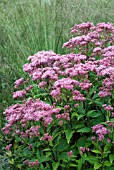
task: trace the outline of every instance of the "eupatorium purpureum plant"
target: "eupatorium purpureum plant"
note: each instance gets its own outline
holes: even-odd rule
[[[4,112],[6,119],[6,125],[3,127],[4,139],[7,144],[5,147],[10,162],[14,168],[25,170],[37,170],[35,169],[44,170],[91,170],[95,169],[104,170],[114,169],[114,44],[114,26],[110,23],[99,23],[95,26],[92,22],[82,23],[71,28],[72,38],[63,44],[63,48],[69,48],[70,52],[64,55],[56,54],[52,51],[41,51],[32,56],[28,56],[28,62],[23,67],[24,72],[28,73],[28,79],[21,78],[15,81],[15,91],[12,96],[15,100],[15,104],[7,108]]]

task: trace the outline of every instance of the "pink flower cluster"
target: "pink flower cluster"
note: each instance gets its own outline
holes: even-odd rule
[[[106,124],[110,127],[114,127],[114,123],[109,121],[107,121]]]
[[[85,147],[80,147],[80,154],[82,154],[86,152],[86,151],[90,151],[90,149]]]
[[[30,62],[30,64],[25,64],[23,68],[24,68],[24,71],[29,73],[33,80],[37,80],[38,84],[38,87],[49,92],[52,97],[57,100],[61,98],[61,94],[64,92],[60,89],[64,88],[69,91],[70,91],[79,87],[84,91],[86,90],[88,91],[92,86],[93,88],[93,83],[89,79],[89,75],[90,71],[94,72],[96,74],[101,78],[105,76],[107,78],[103,80],[102,85],[99,90],[99,96],[103,98],[110,96],[114,85],[114,80],[113,82],[114,76],[114,46],[112,46],[105,48],[104,47],[100,45],[100,47],[98,46],[93,49],[93,51],[90,56],[86,56],[84,51],[84,55],[82,49],[81,53],[77,54],[72,53],[64,55],[56,54],[54,52],[50,51],[49,52],[45,51],[39,52],[33,56],[29,56],[28,59]],[[100,29],[106,29],[112,31],[113,29],[113,25],[112,27],[110,23],[105,24],[104,23],[96,26],[96,27],[91,23],[85,23],[81,25],[78,25],[77,28],[84,30],[84,25],[86,29],[90,31],[88,36],[92,39],[98,39],[99,35],[102,32],[97,31]],[[96,56],[99,52],[100,53],[100,57],[96,60]],[[101,44],[100,40],[94,43],[98,44],[96,45]],[[94,32],[90,32],[93,31],[90,29],[94,29]],[[19,95],[18,91],[17,93],[17,97]],[[92,53],[94,53],[94,59]],[[113,33],[111,32],[110,37]],[[86,77],[88,76],[85,80],[85,75]],[[79,82],[79,78],[80,76],[80,80]],[[50,84],[49,88],[48,84]],[[109,27],[110,29],[107,28]]]
[[[110,130],[107,129],[107,128],[100,124],[98,124],[92,127],[92,131],[95,132],[98,137],[99,142],[100,141],[103,141],[104,139],[104,137],[107,133],[109,135],[110,134]],[[94,139],[93,138],[93,140],[94,140]]]
[[[9,151],[10,151],[10,149],[12,146],[12,144],[8,144],[10,145],[7,145],[5,149]]]
[[[30,99],[23,104],[17,104],[13,105],[6,109],[4,113],[3,114],[5,115],[8,122],[4,128],[3,129],[4,133],[9,134],[11,133],[12,129],[13,129],[15,133],[19,133],[17,134],[21,133],[18,130],[20,129],[16,129],[14,125],[16,125],[18,121],[18,123],[20,123],[23,128],[26,127],[30,120],[31,121],[38,121],[43,120],[44,122],[45,127],[53,121],[52,114],[54,113],[59,114],[60,110],[59,108],[54,108],[48,104],[39,100],[40,99],[32,100],[34,99]],[[22,131],[21,134],[21,136],[25,137],[29,135],[31,137],[35,135],[36,136],[38,135],[38,131],[40,127],[38,126],[34,126],[25,132]],[[14,129],[13,128],[14,127]]]
[[[72,150],[68,152],[67,153],[70,158],[71,158],[73,154]]]
[[[27,135],[31,138],[35,136],[37,136],[35,137],[39,136],[39,132],[40,126],[33,126],[28,130],[26,130],[26,135]]]
[[[93,23],[89,22],[86,23],[82,22],[84,23],[74,25],[71,29],[71,33],[76,33],[85,34],[89,32],[87,31],[91,31],[94,27]]]
[[[110,105],[103,104],[102,106],[104,109],[105,110],[109,111],[113,111],[114,108]]]
[[[50,141],[52,140],[52,136],[50,134],[49,136],[47,132],[45,135],[44,133],[44,137],[41,137],[40,140],[47,141],[45,140]]]
[[[24,78],[21,78],[19,79],[14,82],[15,86],[13,87],[17,88],[22,85],[23,81],[24,83]]]
[[[68,42],[64,43],[63,48],[66,47],[70,48],[71,49],[77,46],[79,49],[83,46],[84,48],[84,45],[86,50],[86,46],[88,50],[88,45],[91,45],[91,43],[94,43],[95,46],[99,46],[99,48],[93,49],[93,55],[98,54],[100,51],[101,53],[101,48],[105,47],[103,46],[109,43],[109,41],[112,45],[114,41],[114,35],[113,37],[114,31],[114,26],[110,23],[100,23],[95,26],[90,22],[86,22],[88,23],[84,23],[78,24],[71,28],[71,33],[76,33],[77,36],[72,38]]]
[[[13,97],[14,99],[18,98],[22,98],[26,96],[26,90],[20,90],[22,91],[17,91],[13,93]]]
[[[23,164],[28,165],[29,165],[29,167],[39,166],[38,160],[31,162],[27,160],[23,161]]]
[[[69,122],[70,118],[69,113],[64,113],[62,114],[57,114],[56,117],[57,119],[61,119],[68,120]]]
[[[83,94],[79,93],[81,92],[77,90],[74,90],[73,93],[73,100],[78,101],[82,101],[86,100],[86,99]]]

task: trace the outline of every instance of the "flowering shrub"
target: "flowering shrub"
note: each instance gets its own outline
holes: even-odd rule
[[[95,26],[90,22],[88,22],[73,26],[70,31],[75,35],[68,42],[64,43],[63,48],[68,47],[72,53],[63,55],[56,54],[52,51],[42,51],[32,56],[28,56],[29,63],[26,63],[23,67],[24,72],[28,73],[29,77],[26,81],[22,78],[14,82],[16,91],[13,94],[13,98],[17,99],[17,103],[11,106],[5,110],[4,114],[6,118],[7,122],[4,128],[2,129],[5,135],[4,139],[7,143],[6,149],[9,156],[10,162],[16,169],[28,169],[52,170],[63,169],[71,170],[75,169],[80,170],[94,170],[98,169],[107,170],[114,168],[114,135],[113,131],[114,127],[114,45],[113,47],[114,39],[114,26],[109,23],[100,23]]]

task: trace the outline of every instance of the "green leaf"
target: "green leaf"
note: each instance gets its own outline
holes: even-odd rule
[[[80,115],[76,118],[79,120],[86,115]]]
[[[91,131],[91,128],[83,128],[81,129],[76,132],[87,133]]]
[[[104,152],[110,151],[111,145],[109,142],[108,144],[106,144],[104,148]]]
[[[92,142],[97,149],[100,150],[101,150],[101,149],[98,143],[92,141]]]
[[[84,123],[78,124],[73,123],[73,128],[77,129],[84,128],[85,127]]]
[[[103,103],[97,100],[95,100],[95,104],[98,106],[102,107]]]
[[[94,100],[98,98],[99,97],[98,92],[97,94],[94,94],[93,98],[92,96],[92,100]]]
[[[46,158],[48,158],[51,154],[51,152],[47,152],[46,154]]]
[[[89,94],[89,96],[91,96],[97,88],[98,87],[94,86],[90,89]]]
[[[94,164],[100,161],[99,160],[99,159],[94,156],[87,156],[89,157],[85,157],[85,160],[92,164]]]
[[[67,161],[68,157],[68,154],[65,152],[61,152],[63,153],[59,154],[58,158],[59,162],[60,160],[64,160],[65,162],[69,162]]]
[[[99,150],[90,150],[94,153],[98,153],[101,154],[101,151]]]
[[[58,162],[53,162],[52,164],[53,170],[57,170],[59,165],[61,164]]]
[[[83,163],[82,157],[81,159],[75,161],[78,162],[78,170],[81,170]]]
[[[86,136],[82,136],[82,137],[78,139],[77,146],[80,147],[80,146],[85,147],[87,138]]]
[[[71,164],[70,162],[69,167],[77,167],[77,165],[72,163]]]
[[[73,131],[70,129],[69,129],[65,131],[65,133],[68,144],[70,143],[70,139],[71,139],[74,132],[75,131]]]
[[[61,152],[62,151],[68,148],[69,146],[66,140],[67,139],[64,139],[60,141],[56,149]]]
[[[97,162],[94,164],[94,170],[100,169],[99,168],[103,165],[101,163]]]
[[[9,159],[9,163],[13,165],[14,164],[14,160],[13,157],[10,161]]]
[[[19,169],[22,169],[23,164],[18,164],[15,166]]]
[[[92,118],[97,117],[99,116],[99,115],[98,111],[97,113],[96,110],[92,110],[86,113],[88,117],[94,117]]]
[[[110,154],[109,157],[110,162],[111,164],[114,160],[114,154]]]
[[[47,148],[42,151],[50,151],[52,149],[49,148]]]
[[[85,109],[81,106],[79,107],[78,108],[78,112],[82,115],[83,114],[84,116],[85,112]]]
[[[93,113],[97,110],[91,110],[86,113],[86,114],[88,117],[92,115],[92,113]]]
[[[78,117],[79,116],[77,112],[73,112],[72,115],[72,119],[74,117]]]
[[[111,166],[111,162],[107,161],[106,162],[105,160],[104,165],[108,167]]]

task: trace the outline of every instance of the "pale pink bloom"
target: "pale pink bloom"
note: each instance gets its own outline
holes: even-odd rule
[[[5,149],[9,151],[12,145],[13,144],[8,144],[10,145],[7,145]]]
[[[73,154],[72,150],[68,152],[67,153],[70,158],[71,158]]]

